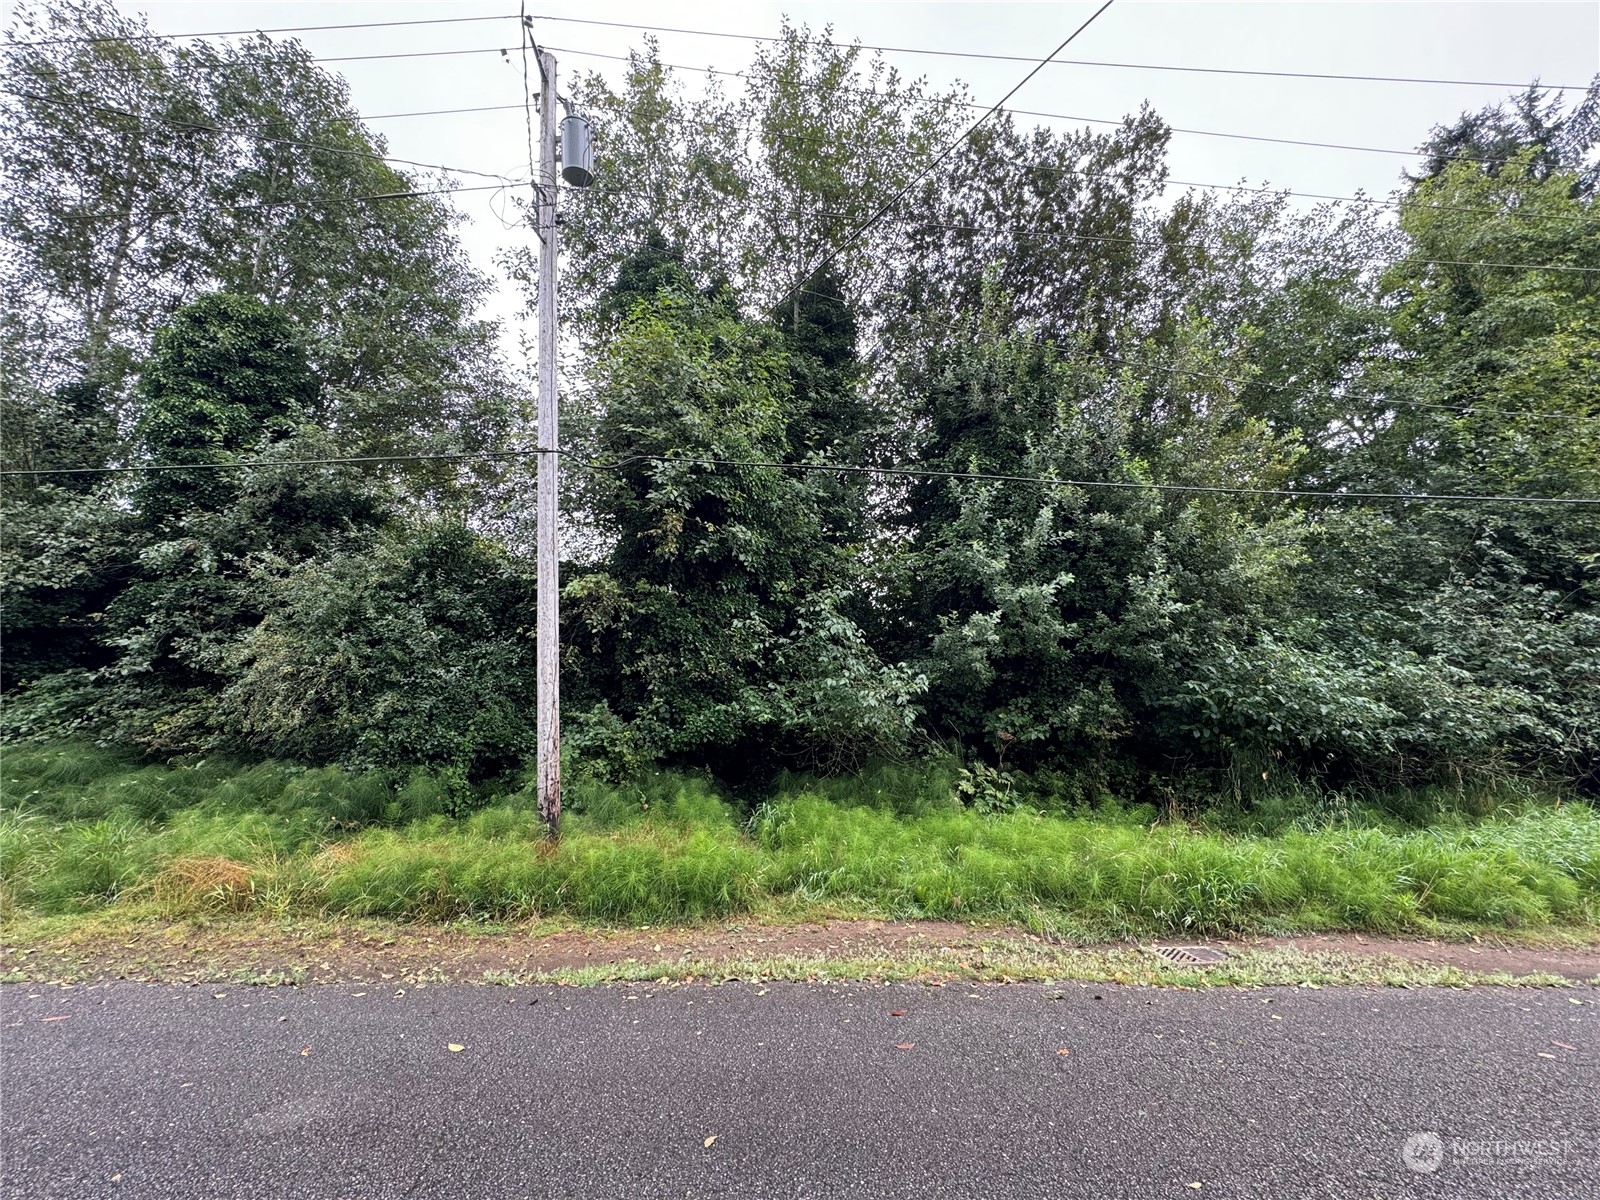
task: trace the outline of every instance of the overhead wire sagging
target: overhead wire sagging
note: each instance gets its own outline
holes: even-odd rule
[[[891,478],[918,478],[1201,495],[1225,495],[1353,502],[1493,503],[1600,508],[1600,497],[1565,497],[1537,495],[1344,491],[1079,479],[971,471],[954,471],[910,465],[885,466],[807,461],[736,459],[691,455],[630,454],[610,462],[582,458],[570,451],[543,449],[515,449],[411,454],[340,456],[311,459],[256,459],[184,464],[139,464],[93,467],[0,469],[0,477],[34,478],[285,467],[377,465],[408,462],[456,462],[530,458],[550,454],[576,459],[576,465],[590,471],[615,471],[637,462],[867,475]]]
[[[1502,89],[1519,88],[1524,84],[1498,81],[1290,71],[1281,70],[1079,60],[1052,58],[1054,65],[1290,79],[1376,83],[1489,87]],[[1037,63],[1037,56],[967,50],[958,50],[811,39],[818,44],[838,49],[856,49],[889,54],[902,54],[1023,63]],[[538,15],[537,19],[565,23],[747,41],[759,43],[774,43],[781,39],[769,36],[562,16]],[[1562,84],[1540,85],[1552,91],[1586,91],[1590,85]]]
[[[463,24],[511,20],[524,24],[531,19],[561,23],[763,43],[780,41],[773,36],[544,14],[527,14],[525,4],[520,13],[222,30],[172,34],[94,35],[11,42],[16,47],[189,39]],[[1491,80],[1363,74],[1088,60],[1055,59],[1054,64],[1065,66],[1325,81],[1481,87],[1508,89],[1524,87],[1522,83]],[[1037,62],[1035,55],[813,39],[817,44],[839,49],[856,49],[882,53],[1024,63]],[[316,59],[322,62],[446,56],[504,52],[503,47],[474,47]],[[1588,84],[1541,84],[1547,91],[1588,91]]]
[[[818,260],[810,265],[777,300],[776,305],[784,304],[801,288],[855,242],[945,161],[1032,79],[1058,54],[1075,40],[1112,6],[1115,0],[1105,0],[1100,6],[1001,98],[992,105],[964,132],[938,153],[907,183]]]
[[[960,103],[965,107],[983,110],[977,120],[929,164],[918,177],[895,194],[804,273],[782,298],[786,299],[879,221],[889,220],[911,227],[939,229],[952,233],[986,234],[987,228],[925,221],[918,226],[911,218],[892,217],[889,212],[922,180],[995,114],[1005,111],[1056,119],[1092,121],[1096,119],[1024,110],[1006,110],[1003,105],[1048,64],[1068,61],[1054,57],[1112,5],[1113,0],[1107,0],[1044,61],[1010,55],[838,42],[813,38],[808,40],[836,48],[1031,62],[1034,68],[995,105]],[[424,196],[485,191],[502,191],[509,186],[539,186],[536,180],[526,183],[501,174],[439,164],[302,139],[287,138],[252,129],[235,129],[176,119],[157,113],[141,114],[102,106],[98,110],[136,119],[151,119],[226,136],[250,137],[277,144],[495,180],[499,182],[482,186],[407,189],[350,196],[302,197],[286,200],[224,206],[221,211],[249,211],[311,204],[365,203]],[[446,18],[282,27],[272,29],[219,31],[200,34],[144,35],[117,38],[45,39],[34,42],[12,42],[9,46],[22,48],[76,42],[137,41],[173,38],[232,36],[253,33],[289,33],[325,30],[437,25],[511,19],[518,20],[524,96],[521,104],[480,106],[373,115],[362,120],[523,109],[529,121],[530,173],[533,173],[531,130],[532,95],[526,58],[531,35],[526,9],[520,18],[510,16]],[[1600,499],[1577,497],[1456,496],[1248,489],[1200,488],[1175,485],[1036,479],[1031,477],[935,472],[940,477],[1067,484],[1086,487],[1149,487],[1157,490],[1202,491],[1248,495],[1271,495],[1297,498],[1416,500],[1447,502],[1479,501],[1591,505],[1600,503]],[[1382,82],[1437,83],[1484,83],[1472,81],[1186,67],[1149,64],[1080,62],[1075,65],[1160,70],[1195,70],[1209,73]],[[1569,263],[1532,263],[1410,258],[1415,265],[1490,270],[1543,271],[1600,275],[1600,267]],[[884,468],[855,464],[793,464],[704,459],[660,459],[721,465],[776,466],[787,469],[824,470],[914,476],[929,475],[927,470],[915,467]],[[1250,193],[1287,195],[1345,203],[1406,207],[1407,202],[1385,202],[1361,196],[1334,196],[1267,188],[1173,180],[1164,184]],[[573,18],[541,17],[554,21],[771,42],[779,39],[721,32]],[[1415,155],[1419,152],[1264,137],[1254,135],[1173,128],[1175,132],[1380,153]],[[143,470],[196,469],[196,465],[146,466],[4,471],[7,476],[39,476]],[[468,54],[494,52],[492,48],[322,58],[312,61],[329,62]],[[449,455],[305,460],[300,465],[371,462],[391,462],[453,457],[470,458],[484,455]],[[1580,421],[1600,419],[1583,413],[1515,413],[1492,409],[1472,410],[1506,416]],[[1140,238],[1058,232],[1047,235],[1052,238],[1139,245]],[[1404,400],[1383,400],[1379,406],[1454,411],[1451,406]],[[1203,375],[1166,364],[1124,364],[1186,375]],[[582,56],[631,61],[631,57],[552,47]],[[1017,164],[1033,166],[1040,170],[1069,172],[1092,177],[1092,173],[1050,164]],[[72,104],[58,98],[16,92],[12,93],[42,103]],[[1448,211],[1476,211],[1457,206],[1423,204],[1418,207]],[[258,463],[214,464],[219,467],[273,465],[269,460]],[[748,79],[748,72],[712,71],[711,73]],[[1249,382],[1219,375],[1218,379],[1241,385]],[[1572,90],[1576,85],[1550,85],[1550,90]],[[677,64],[662,63],[671,69],[694,70]],[[605,469],[598,464],[586,463],[592,469]],[[164,215],[167,209],[146,215]]]
[[[1174,126],[1169,126],[1171,132],[1188,136],[1199,136],[1310,148],[1414,158],[1421,156],[1419,150],[1371,146]],[[1005,110],[1014,115],[1115,127],[1119,127],[1124,123],[1121,119],[1098,118],[1040,110],[1015,108]],[[708,67],[700,67],[654,59],[663,68],[730,78],[749,79],[749,73]],[[590,51],[570,47],[548,46],[551,50],[566,54],[622,62],[632,62],[635,56]],[[973,110],[982,110],[988,106],[976,102],[956,101],[957,106]],[[1466,155],[1455,155],[1458,161],[1487,162],[1492,160]],[[846,89],[862,94],[870,94],[867,89]]]

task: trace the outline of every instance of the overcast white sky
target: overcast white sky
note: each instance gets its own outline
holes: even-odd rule
[[[1600,3],[1161,3],[1119,0],[1063,56],[1077,59],[1298,71],[1583,85],[1600,69]],[[1174,127],[1399,149],[1415,147],[1431,127],[1507,94],[1493,87],[1252,78],[1062,65],[1047,67],[1010,106],[1114,120],[1146,100]],[[539,42],[557,48],[558,71],[597,70],[615,80],[622,65],[575,52],[623,54],[645,36],[639,31],[536,19],[543,15],[771,35],[785,12],[797,22],[832,26],[836,39],[912,47],[1043,56],[1096,8],[1095,3],[698,3],[681,0],[589,0],[583,3],[530,3]],[[318,57],[456,48],[487,51],[450,57],[329,64],[350,79],[355,105],[368,114],[521,102],[521,74],[494,51],[518,44],[515,20],[467,24],[298,34]],[[1169,156],[1175,180],[1266,183],[1310,192],[1387,194],[1413,159],[1398,155],[1297,147],[1177,133]],[[166,33],[515,13],[515,3],[207,2],[203,0],[117,0],[124,10],[146,12],[155,31]],[[525,176],[526,140],[520,111],[374,121],[397,156]],[[892,54],[892,63],[940,88],[960,79],[985,103],[999,98],[1030,69],[1023,63]],[[661,33],[664,61],[739,71],[754,48],[745,41]],[[469,251],[488,270],[495,248],[522,235],[503,229],[484,193],[455,197],[473,222],[462,230]]]

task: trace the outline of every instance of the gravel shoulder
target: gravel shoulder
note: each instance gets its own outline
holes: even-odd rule
[[[1074,945],[1015,928],[972,926],[947,922],[836,919],[801,923],[734,922],[690,927],[622,929],[549,923],[496,928],[379,922],[269,921],[243,918],[174,922],[148,917],[107,921],[13,923],[3,934],[0,968],[4,978],[39,982],[108,980],[333,983],[409,980],[474,983],[550,980],[570,983],[720,977],[784,979],[853,978],[1020,980],[1074,979],[1173,985],[1374,983],[1459,986],[1476,982],[1578,984],[1600,981],[1600,932],[1580,930],[1538,940],[1375,938],[1351,934],[1241,940],[1164,939],[1159,942]],[[1156,954],[1158,946],[1220,950],[1221,961],[1207,966]]]

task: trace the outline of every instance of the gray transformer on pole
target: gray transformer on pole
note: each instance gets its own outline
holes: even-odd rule
[[[594,180],[594,158],[592,130],[586,118],[569,112],[562,122],[560,139],[562,168],[561,175],[564,182],[575,188],[587,188]]]

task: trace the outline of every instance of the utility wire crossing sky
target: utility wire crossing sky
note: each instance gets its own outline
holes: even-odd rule
[[[1059,127],[1112,124],[1147,100],[1176,133],[1169,149],[1172,195],[1191,187],[1288,189],[1301,204],[1357,195],[1364,204],[1392,193],[1429,130],[1537,78],[1573,90],[1600,72],[1600,7],[1589,3],[1435,4],[1167,4],[1119,0],[1074,47],[1075,59],[1043,69],[1007,106],[1019,119]],[[449,164],[455,173],[528,180],[516,10],[505,3],[223,3],[154,1],[120,3],[127,12],[147,12],[156,35],[231,37],[262,31],[297,37],[349,79],[356,107],[383,125],[394,161]],[[683,82],[692,96],[707,68],[737,76],[785,17],[835,41],[879,48],[904,75],[922,75],[932,92],[967,84],[973,111],[984,111],[1017,82],[1019,61],[1034,62],[1093,12],[1097,4],[689,3],[685,0],[614,0],[610,3],[543,3],[532,10],[534,37],[560,56],[563,77],[591,69],[619,85],[627,55],[652,30],[665,61],[684,64]],[[492,275],[498,249],[531,241],[531,230],[502,218],[500,189],[461,191],[460,206],[473,220],[460,231],[469,255]],[[521,297],[505,284],[485,315],[520,320]]]

